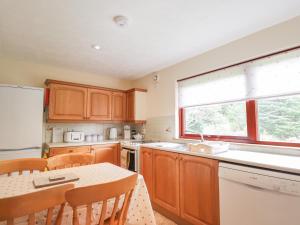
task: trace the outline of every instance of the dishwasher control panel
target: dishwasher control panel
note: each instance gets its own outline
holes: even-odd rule
[[[240,166],[232,164],[224,163],[220,163],[219,170],[219,175],[220,179],[225,179],[244,184],[256,189],[266,189],[272,191],[279,192],[287,194],[300,196],[300,176],[271,171],[262,169],[252,168],[253,167]]]

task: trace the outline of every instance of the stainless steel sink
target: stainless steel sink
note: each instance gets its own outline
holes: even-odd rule
[[[163,142],[158,142],[156,143],[151,143],[148,145],[154,146],[152,147],[163,148],[169,149],[180,150],[187,150],[187,146],[188,145],[179,143]]]

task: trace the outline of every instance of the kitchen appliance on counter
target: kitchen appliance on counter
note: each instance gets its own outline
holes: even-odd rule
[[[131,129],[131,138],[135,137],[133,136],[136,135],[137,133],[136,129]]]
[[[63,136],[64,138],[63,132],[63,128],[55,127],[53,127],[52,130],[52,143],[59,143],[63,142]]]
[[[71,143],[83,142],[85,138],[84,132],[74,131],[69,131],[64,133],[64,142]]]
[[[42,88],[29,87],[13,85],[0,85],[0,104],[1,108],[0,113],[0,160],[5,160],[21,158],[41,158],[42,154],[42,137],[43,115],[43,107],[44,89]]]
[[[125,125],[124,128],[124,139],[126,140],[130,140],[131,138],[131,133],[130,126],[129,125]]]
[[[300,176],[281,172],[277,172],[264,169],[254,168],[245,166],[241,166],[228,163],[220,163],[219,168],[220,207],[220,225],[280,225],[284,224],[289,225],[299,225],[300,217],[299,211],[300,207]]]
[[[117,137],[117,128],[110,128],[109,137],[109,139],[113,140],[117,139],[118,135]]]

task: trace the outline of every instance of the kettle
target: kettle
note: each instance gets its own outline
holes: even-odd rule
[[[117,128],[110,128],[109,138],[113,140],[113,139],[117,139]]]

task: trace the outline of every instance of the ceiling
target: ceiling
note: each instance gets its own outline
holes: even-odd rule
[[[134,79],[174,64],[262,29],[292,18],[300,14],[300,0],[253,0],[249,1],[233,0],[120,0],[28,0],[24,1],[14,0],[0,0],[0,50],[2,54],[38,62],[92,72],[101,75],[107,75],[127,79]],[[115,15],[125,15],[128,19],[128,26],[119,28],[112,20]],[[99,44],[101,48],[100,52],[90,47],[94,44]]]

